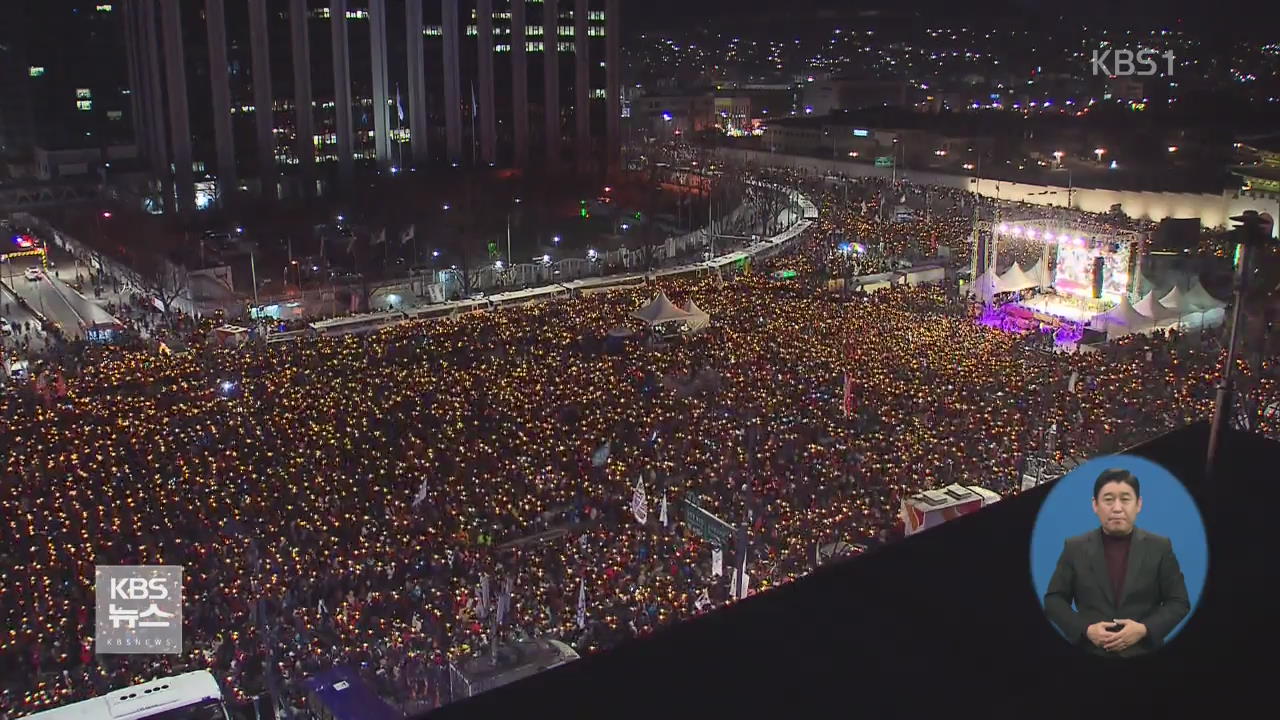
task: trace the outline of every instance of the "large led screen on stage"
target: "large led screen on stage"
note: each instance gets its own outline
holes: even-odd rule
[[[1115,301],[1128,292],[1131,245],[1127,243],[1114,244],[1104,243],[1095,246],[1085,240],[1072,239],[1059,241],[1057,245],[1057,258],[1054,276],[1054,287],[1060,293],[1084,297],[1093,297],[1094,258],[1103,257],[1103,297]]]

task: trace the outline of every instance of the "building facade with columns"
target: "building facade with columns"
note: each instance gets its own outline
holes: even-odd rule
[[[196,208],[238,191],[276,198],[315,194],[367,171],[398,172],[439,167],[547,168],[589,174],[615,169],[620,155],[620,0],[124,0],[127,56],[137,143],[157,184],[166,210]]]

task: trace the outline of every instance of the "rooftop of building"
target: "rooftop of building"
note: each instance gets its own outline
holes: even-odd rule
[[[1280,166],[1272,165],[1247,165],[1245,166],[1236,166],[1232,168],[1232,172],[1242,177],[1252,179],[1262,180],[1270,182],[1280,182]]]
[[[1248,137],[1241,140],[1241,144],[1256,151],[1271,153],[1280,153],[1280,134],[1270,134],[1266,135]]]

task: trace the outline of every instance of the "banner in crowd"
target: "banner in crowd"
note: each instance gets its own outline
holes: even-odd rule
[[[647,523],[647,500],[642,479],[638,479],[633,494],[631,506],[632,512],[636,520],[641,524]]]
[[[576,623],[579,630],[585,628],[586,620],[586,604],[585,579],[580,579],[580,585],[577,608]]]
[[[723,573],[723,554],[721,549],[717,547],[712,550],[711,570],[713,576],[721,576]]]

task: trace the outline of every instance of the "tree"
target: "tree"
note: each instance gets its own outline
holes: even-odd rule
[[[161,305],[167,318],[172,311],[174,304],[179,298],[186,298],[189,304],[189,275],[186,267],[163,255],[145,256],[139,274],[145,288]]]
[[[444,212],[440,230],[444,238],[444,244],[449,257],[457,259],[463,297],[469,297],[477,288],[473,271],[481,266],[477,264],[480,254],[495,235],[499,222],[505,228],[505,214],[493,212],[491,208],[486,206],[475,175],[470,175],[462,181],[459,196],[450,202],[450,209]]]

